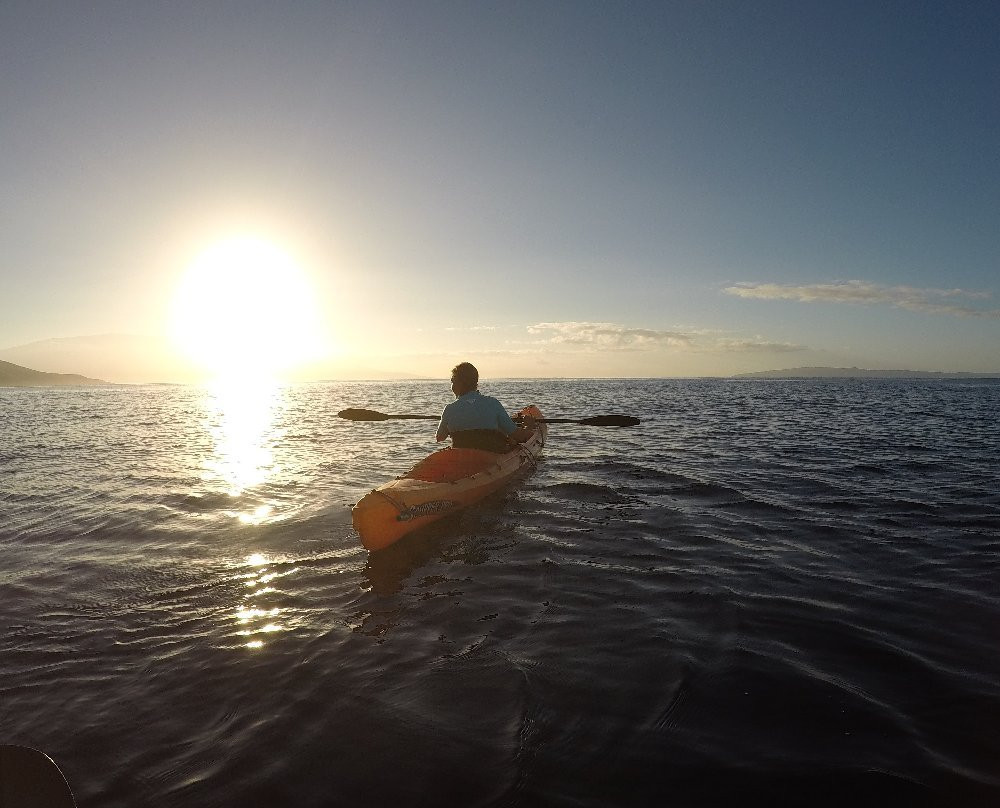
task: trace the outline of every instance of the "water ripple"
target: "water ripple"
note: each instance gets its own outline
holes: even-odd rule
[[[0,550],[0,688],[7,740],[45,748],[64,767],[81,806],[326,804],[503,805],[714,805],[763,800],[778,804],[993,805],[1000,796],[1000,747],[994,727],[1000,705],[1000,666],[992,654],[1000,612],[992,561],[1000,548],[1000,480],[994,456],[1000,441],[1000,385],[993,383],[529,380],[489,385],[511,407],[532,401],[548,414],[569,417],[631,411],[643,425],[625,430],[552,425],[547,451],[532,477],[375,555],[363,552],[350,524],[350,504],[435,447],[428,423],[353,424],[334,417],[345,406],[437,413],[449,393],[439,382],[317,384],[261,391],[260,401],[227,402],[211,391],[182,387],[0,390]]]

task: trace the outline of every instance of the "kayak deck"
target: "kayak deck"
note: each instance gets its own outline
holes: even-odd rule
[[[402,476],[375,489],[363,497],[352,510],[352,521],[365,547],[372,551],[389,546],[410,532],[470,505],[502,487],[512,480],[532,470],[545,442],[548,426],[539,423],[530,439],[506,454],[499,454],[478,449],[459,449],[451,447],[433,452]],[[541,413],[535,406],[522,409],[520,414],[541,418]]]
[[[448,448],[436,451],[420,462],[403,477],[431,483],[452,482],[480,473],[489,471],[492,466],[497,465],[498,454],[475,449],[463,449]]]

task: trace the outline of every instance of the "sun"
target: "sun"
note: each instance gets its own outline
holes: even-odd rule
[[[190,265],[175,293],[170,319],[172,339],[187,357],[214,376],[245,377],[249,375],[274,375],[323,356],[325,347],[314,291],[301,267],[286,252],[267,240],[254,237],[237,237],[218,242],[199,254]]]

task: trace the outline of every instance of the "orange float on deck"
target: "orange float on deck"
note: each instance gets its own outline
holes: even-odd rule
[[[513,451],[503,454],[476,449],[458,449],[451,447],[433,452],[404,475],[373,490],[360,500],[352,510],[352,522],[367,550],[379,550],[392,544],[407,534],[478,501],[518,477],[531,471],[544,445],[547,434],[547,425],[539,422],[532,437]],[[543,416],[536,406],[528,406],[518,413],[539,419]]]

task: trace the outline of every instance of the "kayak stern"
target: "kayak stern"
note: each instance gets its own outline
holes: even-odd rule
[[[498,454],[477,449],[458,449],[451,447],[433,452],[404,475],[369,492],[352,509],[352,522],[366,549],[376,551],[391,545],[407,534],[472,504],[533,469],[538,455],[544,445],[547,429],[546,424],[538,424],[535,434],[512,452]],[[543,417],[537,407],[531,406],[522,410],[520,414]]]

